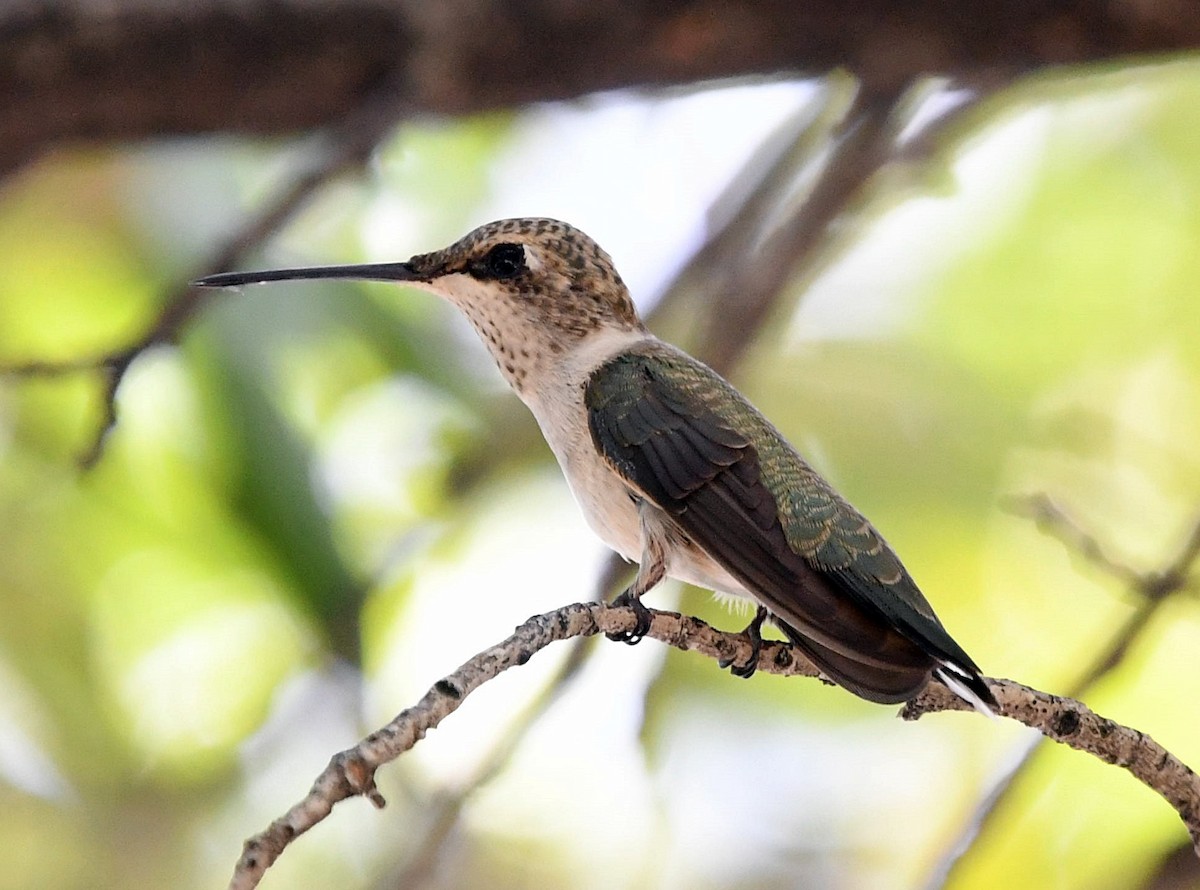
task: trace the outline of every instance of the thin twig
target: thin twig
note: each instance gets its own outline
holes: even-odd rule
[[[325,144],[308,167],[293,178],[184,281],[229,269],[283,227],[323,185],[344,171],[364,164],[377,144],[392,129],[400,115],[391,89],[382,88],[322,139]],[[105,441],[117,422],[116,394],[129,368],[138,357],[155,345],[175,343],[184,327],[215,292],[178,283],[164,297],[162,307],[147,330],[132,343],[92,357],[55,362],[32,361],[0,368],[0,375],[24,377],[57,377],[85,371],[100,371],[103,378],[102,413],[92,437],[78,459],[81,467],[90,469],[102,455]]]
[[[528,733],[544,715],[565,693],[582,671],[596,650],[594,637],[585,636],[574,639],[566,657],[534,697],[509,724],[475,771],[455,788],[446,790],[438,795],[426,820],[425,834],[407,860],[383,885],[416,890],[426,885],[433,874],[445,844],[452,834],[468,799],[500,773],[511,759]],[[598,575],[592,602],[599,603],[608,599],[631,571],[628,563],[613,551],[605,561]]]
[[[456,710],[472,692],[507,669],[526,663],[534,654],[556,641],[632,629],[636,619],[631,608],[592,603],[571,605],[529,619],[506,640],[478,654],[435,684],[420,701],[354,747],[335,755],[304,798],[262,832],[247,841],[230,882],[230,890],[248,890],[258,885],[263,875],[292,841],[328,816],[337,802],[360,794],[380,808],[386,804],[375,783],[375,771],[413,747],[431,729]],[[1097,715],[1077,700],[1052,696],[1009,680],[988,680],[998,704],[997,713],[1037,729],[1046,736],[1124,768],[1170,803],[1182,817],[1195,845],[1200,845],[1200,777],[1147,735]],[[651,609],[653,620],[647,636],[686,651],[694,651],[713,659],[744,660],[752,654],[745,634],[720,632],[696,618]],[[814,667],[787,643],[769,642],[759,652],[758,671],[788,676],[818,676]],[[902,715],[910,720],[938,710],[968,710],[972,707],[936,683],[903,708]]]
[[[1045,533],[1057,538],[1070,550],[1078,554],[1104,572],[1131,588],[1140,589],[1143,584],[1143,576],[1128,565],[1110,557],[1106,550],[1094,536],[1086,531],[1047,495],[1041,493],[1026,497],[1010,499],[1005,505],[1011,513],[1029,518]]]
[[[1112,557],[1097,539],[1044,493],[1009,501],[1011,512],[1032,518],[1041,530],[1059,539],[1070,550],[1077,553],[1104,573],[1125,584],[1140,600],[1138,607],[1115,632],[1089,667],[1069,688],[1067,694],[1073,698],[1081,698],[1099,682],[1122,664],[1131,646],[1170,597],[1189,588],[1192,583],[1191,574],[1200,554],[1200,519],[1196,520],[1184,545],[1164,571],[1143,573]],[[1037,738],[1030,742],[1010,768],[998,778],[966,821],[962,830],[935,866],[925,886],[930,890],[946,886],[976,838],[984,835],[1044,741]]]
[[[438,795],[427,818],[425,835],[417,845],[413,854],[384,884],[385,886],[417,890],[427,884],[434,873],[444,846],[458,823],[467,800],[502,772],[530,731],[571,686],[595,650],[595,637],[584,636],[574,639],[566,657],[553,675],[510,723],[472,774],[457,786]]]

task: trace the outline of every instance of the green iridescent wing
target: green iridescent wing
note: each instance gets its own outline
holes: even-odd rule
[[[613,358],[593,374],[584,393],[594,443],[635,491],[663,510],[683,532],[765,604],[789,636],[835,681],[876,702],[905,700],[922,687],[936,664],[950,665],[970,683],[979,670],[947,633],[901,564],[876,530],[804,462],[779,433],[735,390],[711,370],[667,344],[651,342]],[[980,681],[985,702],[991,696]]]

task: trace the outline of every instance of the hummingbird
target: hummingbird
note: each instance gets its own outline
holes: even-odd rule
[[[649,630],[651,616],[640,597],[668,576],[725,595],[750,598],[758,607],[745,631],[753,655],[742,663],[723,662],[738,677],[754,673],[767,618],[830,680],[868,701],[887,704],[908,701],[936,676],[956,694],[987,713],[997,704],[979,668],[948,633],[902,563],[878,531],[815,471],[777,429],[732,385],[700,361],[649,333],[609,255],[590,237],[567,223],[547,218],[518,218],[484,224],[445,249],[394,262],[215,274],[193,282],[196,286],[221,287],[300,279],[348,279],[392,282],[432,293],[463,311],[514,392],[531,410],[588,524],[610,548],[639,566],[634,581],[614,602],[634,609],[635,628],[613,636],[634,644]]]

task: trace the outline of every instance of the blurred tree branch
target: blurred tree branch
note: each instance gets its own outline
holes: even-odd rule
[[[1200,518],[1195,522],[1183,546],[1172,561],[1161,571],[1141,572],[1109,555],[1108,549],[1047,495],[1038,494],[1013,500],[1009,505],[1012,512],[1031,518],[1044,532],[1057,538],[1071,551],[1124,585],[1137,598],[1138,606],[1114,633],[1081,677],[1066,692],[1071,698],[1080,698],[1122,664],[1130,648],[1164,604],[1174,595],[1192,588],[1196,582],[1191,574],[1200,555]],[[1035,738],[1020,757],[994,785],[965,822],[959,835],[938,864],[927,886],[940,888],[946,884],[974,841],[983,834],[1042,745],[1043,739]]]
[[[1088,63],[1136,54],[1160,54],[1200,48],[1200,19],[1191,0],[1098,3],[1090,0],[1003,0],[966,6],[934,0],[863,0],[851,5],[833,0],[742,0],[721,4],[693,0],[584,3],[577,0],[540,0],[519,4],[490,0],[310,3],[305,0],[207,0],[186,4],[164,4],[155,0],[15,0],[0,10],[0,95],[0,174],[66,142],[141,139],[216,131],[280,136],[334,122],[359,105],[380,82],[392,81],[397,101],[419,112],[459,114],[490,108],[569,98],[614,88],[667,86],[733,76],[813,75],[840,68],[850,71],[871,92],[894,93],[925,74],[1008,77],[1049,65]]]
[[[1064,545],[1077,552],[1103,572],[1124,583],[1137,599],[1138,607],[1115,633],[1109,643],[1073,687],[1072,695],[1077,696],[1094,685],[1122,663],[1131,645],[1163,604],[1173,595],[1193,588],[1197,580],[1191,575],[1200,555],[1200,518],[1195,521],[1182,547],[1166,568],[1160,571],[1141,572],[1109,556],[1105,547],[1050,498],[1044,494],[1033,496],[1013,505],[1033,519],[1041,529],[1063,541]]]
[[[710,314],[705,342],[711,344],[711,360],[716,369],[727,372],[744,354],[795,271],[814,260],[821,247],[828,245],[827,232],[834,220],[844,216],[853,200],[861,195],[868,181],[886,162],[893,150],[895,133],[891,127],[901,94],[876,94],[860,89],[847,113],[830,136],[829,158],[799,209],[766,236],[759,250],[751,250],[749,244],[738,245],[741,260],[715,290],[716,302]]]
[[[294,839],[328,816],[337,802],[360,794],[380,808],[386,804],[373,779],[377,770],[411,748],[458,707],[474,691],[509,668],[525,664],[535,653],[557,641],[628,630],[635,622],[633,609],[591,603],[570,605],[529,619],[504,641],[480,653],[436,683],[421,700],[352,748],[335,755],[304,799],[246,843],[230,883],[231,890],[256,887],[264,873]],[[989,682],[999,704],[998,714],[1038,730],[1048,738],[1089,753],[1107,763],[1121,766],[1165,799],[1179,814],[1200,853],[1200,777],[1146,734],[1100,716],[1075,699],[1050,695],[1009,680],[993,679]],[[743,634],[722,632],[695,618],[651,609],[653,620],[648,636],[685,651],[694,651],[713,659],[743,661],[751,656],[750,644]],[[787,643],[768,642],[759,653],[758,671],[788,676],[818,676],[814,667]],[[970,710],[971,706],[936,682],[903,708],[902,717],[911,720],[941,710]]]
[[[402,113],[394,104],[394,94],[390,90],[377,92],[324,137],[323,145],[314,152],[307,167],[282,185],[256,214],[244,222],[196,271],[192,278],[229,269],[286,225],[321,187],[343,172],[366,163],[377,143],[389,133]],[[105,439],[117,421],[116,394],[132,362],[155,345],[175,343],[183,328],[215,292],[180,282],[166,294],[161,308],[144,333],[134,342],[104,354],[61,362],[33,361],[0,367],[0,375],[27,377],[54,377],[86,371],[99,371],[103,374],[102,413],[94,433],[79,456],[80,465],[90,468],[101,456]]]

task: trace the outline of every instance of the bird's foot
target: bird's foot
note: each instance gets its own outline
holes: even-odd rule
[[[746,680],[755,674],[763,642],[761,627],[768,614],[764,607],[759,606],[755,616],[741,634],[750,642],[751,650],[749,658],[740,664],[735,663],[734,657],[722,658],[718,663],[721,668],[728,668],[732,675]]]
[[[608,638],[613,641],[622,642],[632,645],[637,644],[646,634],[650,628],[652,620],[651,612],[641,601],[640,597],[628,589],[613,600],[612,605],[616,607],[628,607],[633,610],[635,617],[634,627],[625,631],[615,631],[607,634]]]

